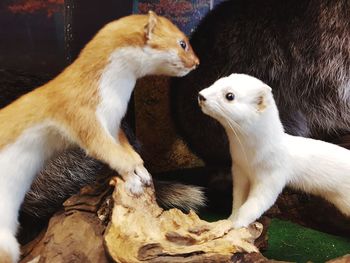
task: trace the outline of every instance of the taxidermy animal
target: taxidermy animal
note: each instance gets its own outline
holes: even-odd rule
[[[73,145],[78,145],[90,156],[107,164],[125,180],[128,188],[133,194],[140,194],[144,186],[151,184],[151,177],[144,167],[142,160],[129,143],[120,127],[120,122],[126,111],[128,102],[137,79],[145,75],[156,74],[175,76],[183,76],[195,68],[199,62],[184,34],[168,20],[151,12],[147,15],[136,15],[123,18],[108,24],[87,44],[77,59],[53,80],[18,99],[0,111],[0,229],[0,262],[16,262],[19,257],[19,247],[15,237],[17,226],[17,219],[19,208],[32,181],[43,165],[54,153]]]
[[[78,193],[83,186],[93,183],[98,175],[104,174],[108,175],[108,165],[86,155],[84,151],[76,147],[61,152],[49,160],[48,160],[43,169],[35,178],[30,189],[27,193],[21,207],[21,211],[19,219],[21,225],[20,234],[24,235],[28,238],[32,237],[40,231],[50,217],[62,207],[62,203],[72,195]],[[155,187],[155,192],[158,203],[165,209],[176,207],[185,212],[192,210],[196,211],[205,204],[205,198],[203,189],[199,186],[187,185],[175,182],[165,181],[158,181],[157,178],[153,178],[153,183]],[[0,108],[4,107],[23,95],[31,91],[39,85],[42,85],[49,81],[49,77],[30,74],[16,70],[8,70],[0,69]],[[135,150],[140,154],[142,148],[132,131],[128,126],[125,120],[123,120],[121,126],[128,140]]]
[[[72,195],[77,193],[83,186],[93,183],[97,175],[104,174],[109,174],[106,169],[108,169],[107,165],[97,160],[86,155],[83,150],[77,148],[73,148],[62,152],[48,161],[44,168],[35,179],[30,189],[27,193],[21,208],[22,215],[26,220],[37,224],[45,221],[62,207],[62,203]],[[190,210],[196,210],[205,204],[205,196],[202,188],[198,186],[188,185],[175,182],[165,181],[161,181],[153,178],[157,202],[164,208],[170,208],[175,207],[187,212]],[[122,128],[127,136],[128,140],[137,152],[141,152],[141,146],[128,126],[123,122]],[[27,233],[34,228],[33,224],[29,224],[30,229],[25,229]]]
[[[345,216],[350,216],[350,151],[339,146],[318,140],[290,135],[285,132],[279,117],[279,113],[271,91],[271,88],[261,81],[253,77],[242,74],[233,74],[215,82],[212,86],[201,91],[198,96],[199,105],[204,113],[214,118],[222,124],[227,133],[232,160],[233,192],[233,205],[231,219],[235,228],[246,227],[257,219],[274,204],[278,196],[286,185],[324,198],[335,205]]]
[[[255,1],[251,0],[229,0],[220,4],[204,18],[191,37],[190,41],[201,61],[201,65],[187,76],[180,79],[174,79],[172,83],[172,114],[179,132],[191,149],[209,165],[229,166],[231,160],[225,131],[217,122],[202,114],[196,104],[198,92],[207,87],[221,77],[237,72],[255,76],[273,88],[275,99],[280,112],[280,117],[285,130],[288,134],[329,140],[333,137],[349,133],[350,121],[350,28],[349,24],[350,4],[348,0],[327,1],[319,0],[288,0],[284,1],[274,0]]]

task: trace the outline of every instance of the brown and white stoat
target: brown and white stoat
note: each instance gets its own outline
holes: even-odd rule
[[[19,207],[34,178],[45,162],[55,153],[73,145],[78,145],[89,155],[107,164],[114,170],[118,172],[127,183],[128,189],[135,194],[141,193],[143,186],[151,184],[151,177],[145,168],[142,159],[131,146],[120,128],[120,122],[126,111],[129,99],[137,79],[144,76],[154,74],[159,75],[184,76],[200,64],[185,35],[167,19],[151,12],[147,15],[132,15],[107,24],[85,47],[77,59],[53,80],[18,99],[0,111],[0,262],[18,262],[19,254],[19,247],[15,237]]]

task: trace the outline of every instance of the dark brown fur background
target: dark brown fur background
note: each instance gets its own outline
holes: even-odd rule
[[[267,0],[263,1],[243,0],[231,0],[221,4],[203,20],[192,36],[191,43],[201,61],[200,67],[186,77],[172,81],[172,115],[176,122],[178,130],[193,151],[203,158],[208,165],[228,165],[230,161],[226,136],[223,129],[214,121],[200,112],[196,102],[198,92],[219,78],[235,72],[249,74],[261,79],[272,87],[282,121],[287,132],[296,135],[325,139],[349,132],[350,124],[350,0]]]

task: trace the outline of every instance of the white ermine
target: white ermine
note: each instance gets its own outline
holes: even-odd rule
[[[233,193],[233,206],[230,218],[235,228],[246,227],[257,219],[274,204],[278,196],[286,185],[324,198],[335,205],[345,215],[350,216],[350,151],[338,146],[318,140],[288,135],[284,131],[270,87],[254,77],[242,74],[233,74],[217,81],[211,86],[201,91],[198,97],[199,104],[203,112],[217,120],[225,127],[229,140],[232,159]]]
[[[89,155],[107,164],[124,178],[130,191],[134,193],[141,193],[144,185],[151,184],[151,177],[144,167],[142,158],[134,151],[120,128],[120,122],[126,111],[129,99],[137,79],[149,74],[176,76],[184,76],[197,66],[199,62],[186,37],[175,25],[165,18],[151,12],[147,15],[132,15],[107,24],[85,47],[77,59],[53,80],[18,99],[0,111],[0,263],[17,262],[19,257],[19,246],[15,237],[16,233],[18,212],[23,199],[35,176],[43,166],[44,162],[56,152],[72,145],[78,145]]]

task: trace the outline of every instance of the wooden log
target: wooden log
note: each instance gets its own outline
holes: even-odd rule
[[[337,258],[326,262],[327,263],[350,263],[350,254],[346,255],[342,257]]]
[[[254,244],[255,239],[259,237],[262,232],[262,225],[259,223],[252,224],[249,228],[233,229],[231,220],[222,220],[211,223],[201,220],[193,211],[186,215],[177,209],[173,209],[165,211],[157,205],[153,188],[151,187],[145,189],[145,193],[137,197],[130,194],[125,188],[125,183],[116,177],[113,182],[116,186],[113,194],[114,206],[112,214],[112,218],[105,235],[105,244],[108,252],[115,261],[121,263],[125,262],[129,263],[144,262],[230,262],[233,255],[239,252],[245,252],[249,253],[258,251]]]
[[[226,220],[210,223],[203,221],[194,213],[184,214],[176,209],[165,211],[159,207],[156,201],[153,188],[147,188],[144,194],[138,197],[132,195],[125,190],[124,183],[121,179],[113,179],[114,188],[107,185],[106,180],[101,180],[93,185],[82,188],[79,194],[71,197],[64,203],[64,211],[55,214],[51,219],[47,228],[34,240],[22,248],[23,257],[20,263],[54,263],[79,262],[90,263],[125,262],[149,262],[153,263],[164,262],[199,262],[238,262],[255,263],[272,262],[263,257],[254,244],[254,240],[261,234],[262,228],[261,224],[253,224],[247,229],[232,230],[230,221]]]

